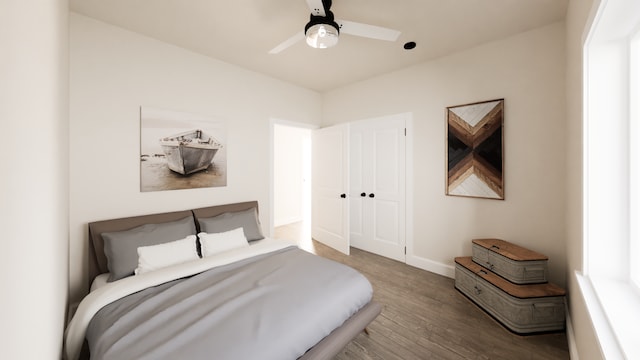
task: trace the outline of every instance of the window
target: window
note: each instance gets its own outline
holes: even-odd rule
[[[640,318],[640,213],[640,123],[639,118],[640,80],[640,0],[610,0],[600,2],[597,14],[585,44],[584,55],[584,230],[584,275],[577,277],[605,357],[613,359],[625,358],[640,359],[640,344],[637,340],[636,320]]]

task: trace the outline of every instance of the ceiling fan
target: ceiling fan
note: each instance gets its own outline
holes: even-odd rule
[[[400,31],[377,26],[343,20],[336,20],[330,9],[332,2],[331,0],[306,0],[311,11],[310,20],[306,25],[303,32],[299,32],[270,50],[269,54],[276,54],[295,44],[299,41],[306,38],[307,45],[316,48],[329,48],[337,44],[340,33],[369,38],[388,41],[396,41],[400,34]]]

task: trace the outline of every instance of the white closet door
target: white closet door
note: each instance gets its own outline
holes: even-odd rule
[[[406,155],[405,118],[402,114],[360,121],[351,123],[349,130],[350,148],[350,184],[349,188],[350,210],[350,237],[352,246],[377,254],[404,262],[406,237],[405,218],[405,159]]]
[[[349,204],[347,196],[349,173],[348,149],[349,131],[348,125],[339,125],[312,131],[312,238],[348,255],[349,251],[349,214],[348,210]]]

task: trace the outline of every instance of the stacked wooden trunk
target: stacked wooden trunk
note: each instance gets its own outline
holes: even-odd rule
[[[547,256],[499,239],[474,239],[472,243],[472,257],[455,257],[455,287],[479,306],[513,332],[524,334],[563,330],[565,325],[565,290],[547,281]]]

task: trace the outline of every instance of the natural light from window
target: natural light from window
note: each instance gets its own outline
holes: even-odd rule
[[[637,337],[637,321],[640,317],[640,222],[640,127],[639,123],[640,81],[640,0],[602,0],[585,43],[584,56],[584,232],[583,274],[578,274],[578,280],[604,356],[608,359],[640,359],[640,344]]]

